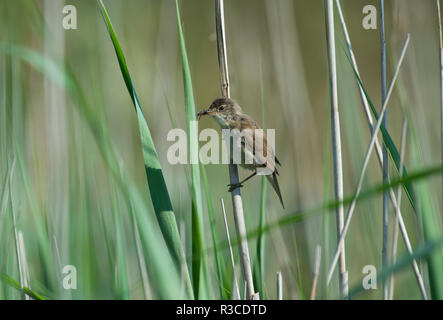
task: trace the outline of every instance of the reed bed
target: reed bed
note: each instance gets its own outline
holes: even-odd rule
[[[290,0],[198,1],[134,1],[104,0],[75,2],[79,29],[67,30],[60,27],[64,5],[56,1],[6,0],[0,1],[0,235],[0,299],[443,299],[442,136],[442,58],[440,0],[398,0],[377,2],[376,29],[365,29],[362,24],[364,2],[351,0],[297,1]],[[281,163],[279,180],[286,208],[282,208],[265,177],[256,177],[229,195],[227,184],[237,182],[247,173],[235,165],[198,163],[204,141],[198,141],[201,130],[209,128],[220,130],[213,119],[201,119],[196,126],[196,113],[220,96],[235,98],[263,128],[276,129],[276,153]],[[168,131],[179,128],[186,134],[187,164],[168,163]],[[375,266],[377,289],[364,288],[365,266]]]

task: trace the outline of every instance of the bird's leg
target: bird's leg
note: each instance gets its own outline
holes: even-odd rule
[[[231,192],[238,188],[239,188],[243,187],[243,183],[247,181],[253,177],[257,174],[257,171],[253,171],[255,172],[253,173],[249,176],[240,182],[235,184],[228,184],[229,188],[228,192]]]

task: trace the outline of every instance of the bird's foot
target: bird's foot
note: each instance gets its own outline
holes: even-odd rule
[[[238,188],[240,188],[244,186],[240,183],[235,183],[237,184],[228,184],[228,188],[229,186],[228,192],[231,192],[237,189]]]

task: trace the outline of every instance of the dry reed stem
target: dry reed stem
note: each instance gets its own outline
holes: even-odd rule
[[[380,36],[381,58],[381,86],[382,106],[386,98],[386,42],[385,35],[384,0],[380,0]],[[382,208],[383,210],[382,219],[382,271],[386,269],[388,264],[388,251],[389,229],[388,204],[389,206],[389,193],[387,189],[383,193],[383,199]],[[383,146],[383,182],[385,185],[388,181],[388,152],[385,144]],[[388,283],[385,278],[382,281],[382,287],[383,297],[386,301],[389,295],[388,290]],[[383,117],[382,127],[383,125],[387,129],[387,110]]]
[[[344,207],[342,203],[343,197],[343,175],[342,158],[341,135],[338,102],[337,74],[336,65],[335,31],[334,23],[333,0],[326,0],[326,17],[327,39],[328,51],[329,73],[331,108],[331,123],[332,145],[333,156],[334,178],[335,198],[341,204],[336,208],[337,231],[337,238],[339,238],[344,226]],[[348,294],[348,286],[344,242],[339,244],[339,256],[340,260],[339,267],[339,279],[340,295],[345,298]]]
[[[249,251],[246,236],[246,229],[240,187],[231,192],[232,198],[234,219],[238,238],[240,239],[239,252],[243,276],[247,284],[247,295],[249,299],[253,298],[255,293]],[[224,98],[230,98],[229,75],[226,48],[226,43],[224,17],[224,0],[215,0],[216,14],[216,22],[217,44],[222,94]],[[238,184],[239,180],[237,164],[229,164],[230,185]]]
[[[277,272],[276,289],[277,287],[277,300],[283,300],[283,291],[282,276],[281,272]]]
[[[16,159],[14,155],[12,162],[10,174],[8,178],[8,183],[9,201],[11,208],[11,215],[13,224],[13,228],[15,244],[15,249],[16,258],[18,266],[21,295],[22,299],[25,299],[25,294],[23,290],[24,286],[25,278],[22,260],[22,256],[20,252],[19,235],[17,228],[17,221],[15,213],[15,209],[13,200],[12,195],[12,183]]]
[[[30,282],[29,267],[27,262],[25,245],[24,241],[23,232],[19,230],[18,231],[18,251],[20,256],[21,268],[21,272],[23,276],[23,286],[21,287],[27,287],[25,288],[31,289]],[[27,294],[25,294],[25,300],[32,300],[31,296]]]
[[[230,254],[230,258],[233,271],[233,278],[234,286],[232,296],[234,300],[240,300],[240,295],[238,282],[236,274],[234,258],[233,251],[231,243],[229,229],[227,221],[226,213],[223,199],[221,199],[221,203],[224,221],[225,229],[226,231],[229,248]]]
[[[314,259],[313,278],[311,290],[310,300],[314,300],[316,299],[316,295],[318,284],[318,280],[320,272],[321,256],[321,246],[317,245],[315,249]]]

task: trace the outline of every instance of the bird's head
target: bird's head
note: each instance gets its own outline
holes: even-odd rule
[[[240,106],[233,100],[228,98],[219,98],[215,100],[211,104],[208,109],[203,110],[197,114],[198,121],[202,115],[209,115],[213,116],[218,123],[223,127],[228,126],[230,121],[234,115],[242,113]]]

